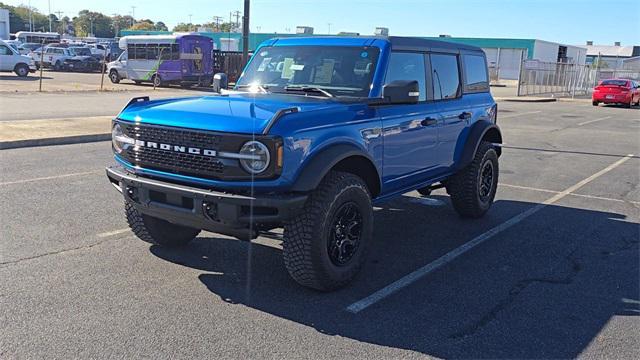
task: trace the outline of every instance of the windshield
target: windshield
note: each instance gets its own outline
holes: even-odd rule
[[[319,46],[280,46],[278,47],[263,47],[253,57],[244,74],[237,82],[239,86],[255,84],[274,92],[283,92],[286,88],[307,86],[322,89],[336,96],[353,96],[368,97],[380,49],[373,47]]]

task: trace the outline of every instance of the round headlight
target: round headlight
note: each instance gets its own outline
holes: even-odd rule
[[[132,145],[135,143],[133,138],[131,138],[124,134],[122,128],[119,124],[115,124],[112,130],[112,144],[115,151],[119,154],[126,149],[127,145]]]
[[[242,146],[239,155],[239,161],[243,168],[250,173],[254,174],[258,174],[266,170],[269,166],[270,158],[269,150],[263,143],[256,141],[249,141]]]

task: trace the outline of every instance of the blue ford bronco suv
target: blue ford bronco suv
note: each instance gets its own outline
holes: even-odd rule
[[[480,48],[434,40],[397,37],[317,37],[274,39],[261,43],[232,90],[226,90],[226,75],[216,74],[214,82],[215,95],[149,101],[148,97],[132,99],[113,122],[112,145],[117,165],[107,168],[108,179],[124,196],[126,219],[138,238],[163,247],[184,246],[203,229],[250,240],[273,229],[283,228],[283,263],[293,279],[302,285],[326,291],[345,286],[356,276],[363,264],[373,237],[373,205],[415,190],[425,196],[433,189],[445,187],[457,212],[464,217],[479,218],[489,210],[496,192],[502,137],[497,124],[497,106],[490,93],[486,58]]]

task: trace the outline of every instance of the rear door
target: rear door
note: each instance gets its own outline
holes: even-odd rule
[[[427,54],[419,52],[391,52],[385,82],[389,83],[395,80],[418,80],[420,91],[419,103],[415,104],[401,104],[387,105],[378,107],[378,114],[382,121],[384,145],[383,168],[383,185],[386,191],[392,191],[404,188],[429,177],[438,168],[438,161],[434,154],[438,139],[438,129],[440,118],[436,106],[428,100],[430,96],[427,80],[428,67]]]
[[[207,67],[211,67],[210,60],[211,62],[210,56],[205,56],[205,53],[210,53],[211,49],[207,46],[209,42],[205,39],[195,38],[190,38],[184,37],[182,44],[182,50],[179,58],[182,60],[182,67],[187,70],[186,74],[190,76],[201,76],[206,75],[206,71]]]
[[[469,124],[471,114],[468,104],[462,96],[462,82],[461,77],[459,55],[451,53],[430,53],[431,69],[431,76],[433,87],[433,99],[442,117],[442,124],[439,132],[438,141],[438,149],[434,152],[437,156],[437,160],[442,166],[449,167],[453,165],[455,152],[458,139],[463,131]]]

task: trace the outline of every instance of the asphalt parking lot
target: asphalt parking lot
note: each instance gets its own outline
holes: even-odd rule
[[[184,250],[171,251],[138,241],[126,228],[121,198],[106,180],[103,168],[113,162],[108,142],[0,151],[0,216],[3,220],[0,240],[0,358],[322,358],[420,358],[426,356],[444,358],[635,358],[640,348],[640,273],[638,257],[640,232],[640,113],[637,109],[559,102],[538,104],[500,103],[499,121],[505,140],[497,199],[490,213],[481,220],[463,220],[455,214],[444,191],[438,190],[429,199],[412,192],[375,210],[375,239],[367,264],[353,285],[334,293],[317,293],[301,287],[288,277],[281,260],[281,245],[277,239],[261,237],[250,243],[204,232]]]

